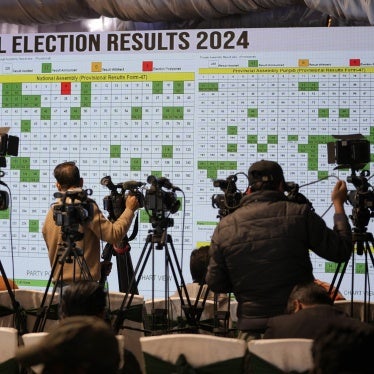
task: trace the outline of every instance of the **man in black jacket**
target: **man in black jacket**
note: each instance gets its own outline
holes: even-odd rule
[[[243,197],[239,208],[229,215],[223,218],[217,226],[212,237],[210,248],[211,257],[206,280],[209,287],[215,292],[233,292],[238,302],[237,314],[238,320],[238,328],[244,335],[259,336],[264,332],[268,318],[284,313],[289,295],[296,284],[314,280],[313,269],[309,254],[310,249],[319,256],[333,262],[344,262],[349,259],[352,251],[352,232],[343,205],[347,197],[346,183],[339,179],[330,195],[335,209],[333,230],[327,227],[325,221],[311,209],[310,204],[290,201],[284,193],[286,187],[282,168],[277,162],[262,160],[253,164],[249,169],[248,174],[250,189],[249,193]]]

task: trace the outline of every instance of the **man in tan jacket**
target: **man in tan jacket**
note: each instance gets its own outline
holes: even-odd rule
[[[55,264],[55,269],[53,273],[53,283],[60,282],[61,285],[68,284],[75,280],[88,279],[99,281],[101,273],[100,254],[100,240],[113,244],[119,243],[126,234],[129,229],[134,217],[134,212],[138,209],[139,205],[137,198],[132,195],[126,196],[125,209],[115,222],[109,221],[103,214],[95,202],[90,199],[88,200],[92,209],[92,217],[86,221],[80,222],[78,227],[82,238],[73,243],[72,262],[62,261],[60,265],[61,257],[67,250],[71,243],[66,244],[66,237],[63,232],[62,226],[57,224],[54,217],[56,204],[61,204],[61,200],[57,200],[51,207],[48,212],[42,230],[43,236],[47,246],[49,258],[52,268]],[[63,194],[76,191],[80,191],[83,185],[83,180],[80,176],[79,168],[73,162],[65,162],[56,166],[54,170],[54,175],[56,179],[56,186],[59,192]],[[84,268],[88,268],[89,272],[88,277],[86,273]],[[83,256],[78,256],[80,251]]]

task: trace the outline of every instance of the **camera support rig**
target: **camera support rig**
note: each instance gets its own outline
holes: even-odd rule
[[[83,190],[79,188],[62,192],[57,192],[53,195],[61,201],[53,206],[53,218],[57,226],[61,226],[61,233],[63,242],[58,244],[59,246],[56,257],[53,262],[49,279],[39,308],[37,312],[36,319],[32,332],[39,332],[44,330],[47,317],[52,305],[55,294],[58,287],[62,288],[64,282],[63,277],[63,271],[65,263],[73,263],[74,269],[74,278],[75,276],[75,265],[77,264],[80,270],[81,276],[84,279],[89,280],[93,279],[81,249],[76,246],[76,242],[82,240],[84,236],[83,232],[79,232],[79,225],[92,219],[93,217],[93,200],[89,200],[87,197],[92,194],[92,190]],[[55,274],[55,279],[49,302],[47,305],[48,292]]]
[[[170,319],[168,315],[169,307],[169,286],[170,270],[175,282],[183,311],[190,326],[196,326],[196,321],[197,317],[190,300],[183,276],[181,267],[178,260],[172,238],[167,232],[168,227],[173,227],[174,221],[168,215],[177,212],[180,206],[180,201],[176,199],[174,192],[180,188],[173,186],[167,178],[156,178],[150,175],[146,181],[152,186],[146,191],[144,206],[148,214],[152,229],[148,231],[147,237],[130,283],[129,290],[133,285],[138,286],[146,265],[151,255],[151,260],[152,274],[154,274],[155,268],[155,250],[164,250],[165,288],[165,309],[153,309],[152,314],[153,322],[151,331],[153,332],[157,318],[167,322],[166,330],[170,329]],[[114,322],[114,331],[118,333],[122,326],[132,302],[134,295],[128,292],[125,296],[120,307],[116,320]],[[154,277],[152,277],[152,305],[154,301]],[[170,190],[166,192],[163,188]]]
[[[334,169],[351,168],[351,174],[347,179],[348,182],[353,184],[356,190],[349,192],[347,198],[352,207],[352,214],[350,215],[353,225],[352,234],[353,250],[351,258],[352,262],[351,293],[351,308],[350,313],[353,317],[353,303],[355,256],[354,248],[356,248],[357,255],[364,255],[365,262],[364,279],[364,320],[368,322],[370,304],[367,301],[367,294],[369,283],[369,257],[374,268],[374,259],[372,249],[374,246],[374,239],[372,233],[367,232],[367,228],[370,218],[374,216],[374,195],[373,190],[368,181],[369,171],[363,169],[358,177],[355,172],[364,168],[370,161],[370,144],[362,134],[353,134],[353,135],[333,136],[333,137],[341,140],[334,142],[327,143],[328,153],[328,163],[336,163],[339,165]],[[342,280],[346,271],[349,260],[344,263],[339,263],[333,278],[329,291],[335,300]],[[343,264],[343,267],[334,292],[333,293],[334,285]]]
[[[14,291],[11,286],[0,258],[0,274],[3,278],[4,283],[11,301],[12,306],[15,314],[15,324],[17,329],[21,335],[28,332],[26,321],[26,315],[24,310],[16,299]],[[6,156],[18,156],[19,140],[18,136],[12,136],[8,135],[9,127],[0,128],[0,167],[6,167]],[[0,170],[0,184],[8,189],[9,193],[6,191],[0,190],[0,211],[8,209],[10,200],[10,190],[7,184],[1,180],[5,173],[4,171]]]
[[[352,169],[352,175],[346,179],[356,187],[356,191],[351,191],[348,195],[348,199],[352,206],[352,215],[349,216],[353,223],[352,234],[353,247],[355,247],[357,255],[364,255],[365,264],[364,285],[364,320],[367,321],[369,314],[367,307],[370,305],[367,302],[367,294],[369,282],[369,257],[374,268],[374,258],[371,248],[374,248],[374,239],[373,234],[367,231],[367,228],[370,218],[374,216],[373,207],[374,197],[373,192],[369,190],[370,186],[366,177],[370,173],[365,170],[361,171],[360,176],[356,176],[354,169]],[[329,290],[333,295],[333,299],[335,300],[340,286],[348,265],[349,261],[343,263],[339,263],[336,270]],[[351,294],[351,315],[353,315],[353,301],[354,279],[355,255],[354,250],[351,257],[352,261]],[[342,265],[343,267],[334,292],[332,291]]]
[[[137,215],[132,233],[129,237],[125,234],[120,243],[120,248],[116,249],[112,244],[108,243],[106,244],[102,253],[101,258],[106,262],[110,262],[114,254],[116,258],[119,292],[130,292],[135,294],[139,293],[135,283],[130,287],[130,282],[134,274],[134,270],[130,252],[131,250],[130,242],[137,236],[138,230],[138,217]],[[101,179],[101,184],[107,187],[110,191],[110,195],[106,196],[103,201],[104,209],[108,211],[108,219],[112,222],[116,221],[125,209],[126,192],[128,191],[136,196],[139,202],[139,206],[143,207],[143,198],[139,190],[139,189],[144,183],[133,181],[123,182],[125,183],[114,184],[110,176],[106,176]],[[103,286],[106,282],[107,276],[105,266],[103,267],[100,282]]]

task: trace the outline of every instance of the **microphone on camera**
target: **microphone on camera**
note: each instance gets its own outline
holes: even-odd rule
[[[106,176],[102,178],[100,182],[101,184],[101,185],[105,186],[112,191],[114,191],[119,187],[120,187],[119,185],[115,185],[112,181],[111,177],[110,176]]]
[[[178,187],[173,185],[168,178],[164,177],[160,177],[158,180],[160,186],[166,188],[166,189],[170,189],[174,191],[183,191]]]
[[[156,186],[160,187],[164,187],[164,188],[173,190],[174,191],[183,191],[178,187],[173,185],[168,178],[164,177],[156,178],[155,176],[151,175],[149,175],[147,179],[147,183],[151,184],[153,186],[150,188],[155,188]]]
[[[144,183],[135,181],[127,181],[122,184],[122,189],[125,190],[131,190],[136,189],[144,185]]]

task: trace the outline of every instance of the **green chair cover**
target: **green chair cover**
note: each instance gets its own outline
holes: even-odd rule
[[[229,374],[243,373],[243,358],[236,358],[224,361],[221,361],[197,368],[193,368],[187,361],[184,355],[182,353],[175,364],[168,362],[149,354],[144,353],[145,365],[147,374],[157,374],[161,373],[166,374],[224,374],[231,373]]]
[[[308,371],[300,372],[296,371],[292,371],[286,372],[278,368],[272,364],[256,355],[250,352],[247,361],[248,359],[248,369],[246,372],[249,374],[282,374],[286,373],[291,374],[307,374],[310,372]]]
[[[20,372],[19,364],[18,363],[15,358],[12,358],[8,360],[1,363],[0,364],[0,374],[19,374]]]
[[[0,317],[2,317],[10,315],[14,313],[14,310],[11,308],[1,305],[0,306]]]

